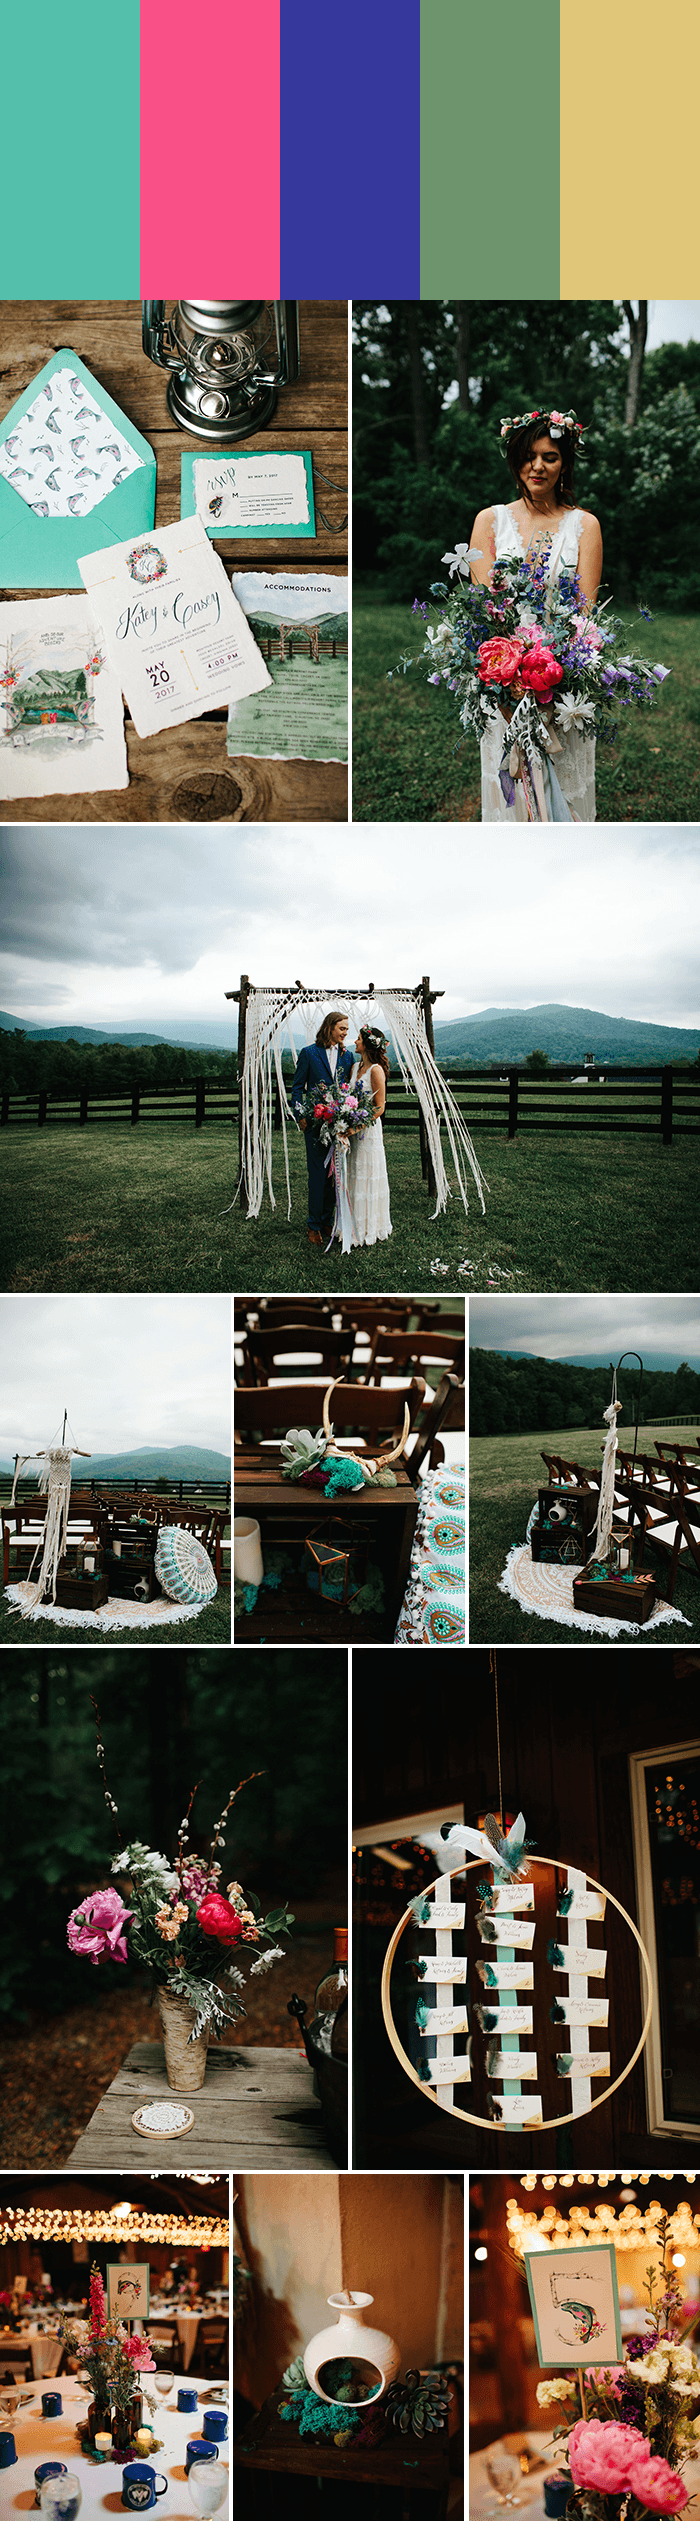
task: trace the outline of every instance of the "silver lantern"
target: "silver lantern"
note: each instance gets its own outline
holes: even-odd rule
[[[158,366],[171,371],[167,397],[170,412],[181,428],[218,446],[249,437],[270,423],[276,407],[278,389],[299,376],[300,366],[298,301],[176,301],[166,316],[166,301],[143,301],[142,336],[144,353]]]

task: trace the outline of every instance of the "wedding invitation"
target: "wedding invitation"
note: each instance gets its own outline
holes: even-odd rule
[[[129,785],[120,680],[111,670],[87,595],[66,595],[0,604],[0,800],[122,789]]]
[[[225,703],[264,689],[271,680],[243,611],[230,587],[222,561],[212,548],[200,519],[193,517],[154,531],[153,535],[97,551],[79,560],[80,571],[105,638],[109,661],[125,695],[137,733],[142,737],[190,720]]]
[[[348,577],[296,576],[261,571],[234,575],[233,587],[263,653],[268,670],[269,688],[254,700],[234,699],[229,712],[227,747],[230,756],[244,755],[255,758],[348,761]]]
[[[316,537],[312,461],[311,452],[279,452],[268,450],[201,455],[185,452],[181,459],[181,514],[197,513],[211,538]]]

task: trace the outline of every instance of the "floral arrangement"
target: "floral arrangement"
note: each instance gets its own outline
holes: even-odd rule
[[[89,2293],[89,2319],[85,2322],[61,2323],[60,2333],[70,2353],[87,2373],[96,2399],[102,2405],[114,2406],[123,2411],[129,2409],[138,2385],[142,2385],[144,2376],[156,2370],[148,2337],[130,2334],[114,2314],[108,2317],[103,2282],[98,2267],[92,2266]],[[156,2401],[143,2389],[151,2414],[155,2413]]]
[[[502,418],[500,425],[500,437],[502,441],[507,439],[513,432],[527,426],[534,420],[541,419],[543,432],[546,430],[555,440],[565,435],[572,435],[580,447],[583,443],[583,426],[572,409],[565,413],[554,410],[548,413],[537,408],[527,413],[509,418]]]
[[[233,1879],[224,1892],[219,1888],[222,1868],[215,1851],[224,1845],[226,1819],[237,1796],[251,1776],[232,1790],[218,1820],[207,1857],[189,1852],[189,1825],[196,1787],[178,1831],[178,1851],[173,1865],[163,1854],[136,1840],[122,1847],[111,1865],[112,1874],[123,1878],[130,1905],[115,1886],[89,1893],[68,1918],[67,1937],[70,1951],[98,1966],[109,1958],[124,1964],[130,1955],[153,1972],[153,1983],[164,1985],[170,1995],[185,1999],[195,2014],[189,2043],[206,2030],[219,2040],[228,2024],[246,2014],[241,1992],[247,1983],[238,1962],[254,1947],[248,1977],[263,1976],[285,1951],[275,1938],[288,1932],[295,1919],[285,1903],[262,1918],[260,1902]],[[97,1753],[107,1805],[116,1827],[118,1809],[109,1791],[96,1701]],[[239,1955],[235,1964],[230,1957],[235,1947]]]
[[[362,1135],[378,1118],[372,1099],[358,1095],[351,1084],[337,1082],[332,1086],[322,1085],[306,1089],[296,1108],[298,1112],[316,1132],[324,1145],[332,1149],[341,1141],[346,1141],[350,1135]]]
[[[648,2299],[648,2329],[644,2337],[630,2339],[622,2366],[589,2370],[579,2381],[575,2374],[542,2381],[537,2388],[538,2403],[547,2409],[561,2403],[561,2421],[555,2428],[555,2439],[565,2439],[567,2466],[561,2475],[572,2480],[567,2512],[583,2521],[607,2521],[610,2496],[617,2499],[613,2509],[636,2521],[644,2514],[674,2514],[683,2510],[689,2499],[680,2471],[686,2459],[697,2454],[696,2420],[700,2417],[700,2366],[688,2337],[684,2335],[681,2291],[673,2269],[665,2270],[667,2218],[661,2218],[658,2226],[661,2272],[652,2265],[646,2269],[645,2291]]]
[[[436,581],[430,591],[439,617],[429,624],[427,604],[413,603],[426,629],[421,659],[429,662],[428,682],[436,686],[444,682],[455,697],[461,727],[483,738],[498,708],[506,722],[499,780],[507,805],[514,804],[516,779],[521,780],[531,821],[550,819],[544,781],[548,781],[557,810],[555,820],[571,819],[553,766],[565,738],[573,733],[583,736],[605,733],[614,742],[614,711],[628,706],[650,709],[669,670],[623,648],[623,624],[609,613],[608,603],[585,604],[577,573],[563,570],[555,580],[548,575],[549,539],[545,538],[532,557],[507,556],[495,564],[490,585],[471,581],[470,562],[483,555],[463,544],[443,556],[457,587]],[[404,655],[399,666],[405,675],[415,658]]]
[[[396,1486],[396,1476],[389,1466],[366,1464],[364,1470],[353,1456],[335,1453],[322,1428],[315,1435],[308,1429],[290,1429],[280,1448],[282,1477],[321,1490],[330,1499],[345,1491],[351,1492],[368,1484]]]

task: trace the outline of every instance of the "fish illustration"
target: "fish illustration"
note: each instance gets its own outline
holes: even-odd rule
[[[85,482],[89,480],[98,480],[99,476],[90,468],[84,465],[76,475],[76,483]]]
[[[32,512],[41,516],[48,516],[49,512],[48,502],[42,501],[35,503],[31,503]]]
[[[119,445],[115,443],[110,443],[97,448],[97,454],[111,456],[119,460],[121,455],[121,449]]]
[[[50,402],[53,398],[53,391],[51,383],[49,383],[42,389],[42,393]]]
[[[223,499],[220,495],[212,498],[209,502],[209,513],[216,517],[220,515],[223,503]]]
[[[98,416],[94,407],[88,406],[83,406],[73,417],[78,423],[93,420]]]
[[[558,2307],[573,2319],[579,2341],[584,2344],[588,2344],[592,2336],[602,2335],[602,2328],[597,2319],[592,2305],[578,2302],[568,2297]]]
[[[8,455],[12,456],[15,448],[19,442],[19,432],[13,432],[5,441],[5,450]]]
[[[69,498],[68,505],[70,512],[75,515],[80,514],[82,510],[84,501],[84,494],[80,494]]]
[[[61,425],[59,420],[55,413],[47,415],[46,428],[55,434],[61,434]]]
[[[114,486],[120,483],[128,477],[128,467],[125,467],[114,476]]]
[[[31,480],[31,476],[27,470],[20,466],[16,466],[8,477],[10,481],[13,485],[18,483],[23,479]]]
[[[60,491],[61,484],[55,470],[46,477],[45,486],[56,492]]]
[[[80,379],[71,371],[68,375],[67,380],[70,390],[80,398],[84,390]]]
[[[50,444],[40,444],[29,450],[32,456],[41,456],[48,457],[50,461],[54,461],[53,448]]]
[[[84,435],[76,438],[71,439],[70,444],[71,451],[75,456],[79,456],[86,441]]]

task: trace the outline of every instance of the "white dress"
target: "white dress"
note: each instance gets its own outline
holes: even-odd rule
[[[574,730],[560,739],[561,749],[554,758],[555,771],[567,802],[578,822],[595,821],[595,738],[584,737]],[[507,806],[498,777],[507,725],[499,709],[495,709],[490,727],[481,741],[482,822],[528,821],[527,809],[521,781],[516,781],[514,806]],[[584,513],[576,508],[568,512],[552,539],[548,572],[549,578],[556,578],[562,569],[576,569]],[[493,505],[496,561],[506,557],[523,558],[524,546],[513,512],[507,505]]]
[[[388,1239],[392,1234],[389,1187],[382,1125],[379,1119],[360,1138],[352,1138],[348,1164],[348,1192],[358,1244],[368,1245]],[[367,1097],[372,1095],[371,1077],[368,1070],[364,1076],[355,1080],[356,1090]]]

